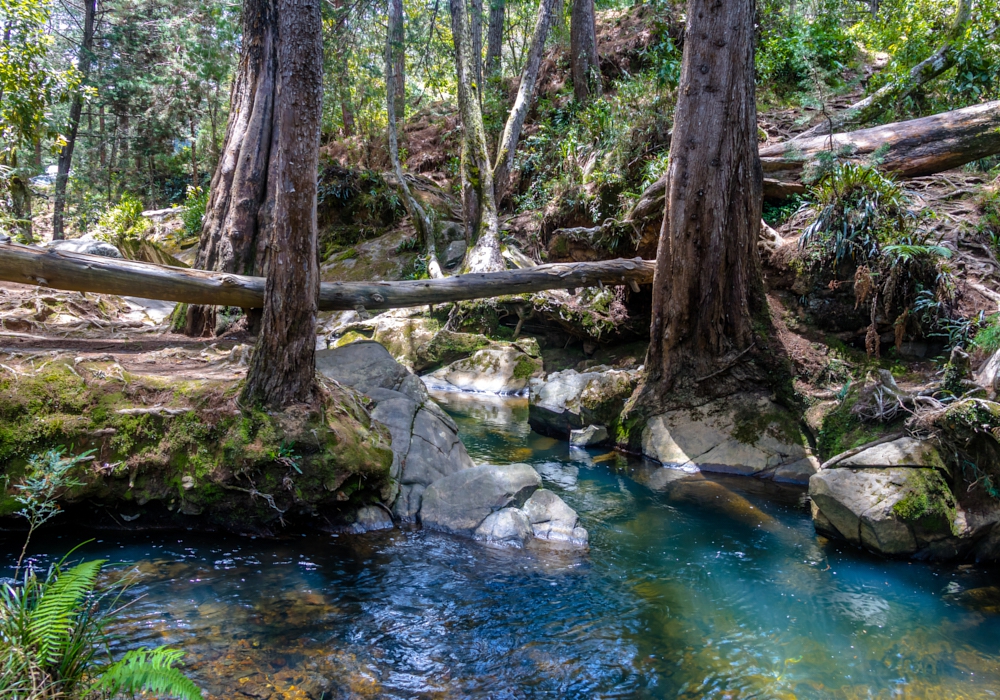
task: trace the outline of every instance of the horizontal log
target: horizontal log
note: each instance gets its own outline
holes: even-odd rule
[[[42,249],[11,243],[0,244],[0,280],[62,290],[101,293],[198,304],[252,308],[262,308],[265,278],[192,270],[97,256]],[[530,268],[489,273],[474,273],[440,279],[390,282],[338,282],[321,284],[319,310],[381,309],[409,307],[551,290],[594,286],[648,284],[653,280],[654,262],[637,259],[539,265]]]

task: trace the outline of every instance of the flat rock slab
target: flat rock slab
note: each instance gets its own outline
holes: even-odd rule
[[[903,437],[893,441],[874,446],[834,464],[831,468],[878,468],[905,467],[946,469],[943,460],[935,447],[928,442],[909,437]]]
[[[526,464],[506,465],[481,465],[466,469],[436,481],[424,490],[420,512],[420,521],[425,528],[471,537],[490,513],[509,507],[520,508],[541,485],[541,478],[533,468]]]

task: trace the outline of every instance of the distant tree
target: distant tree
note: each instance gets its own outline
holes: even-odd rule
[[[499,74],[501,66],[501,57],[505,16],[505,0],[490,0],[488,24],[487,49],[485,64],[485,77],[493,77]]]
[[[581,103],[586,103],[592,95],[600,96],[602,92],[599,58],[597,50],[596,27],[594,0],[573,0],[571,19],[571,69],[575,99]]]

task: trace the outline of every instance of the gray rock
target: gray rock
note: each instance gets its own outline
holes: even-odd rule
[[[474,539],[502,546],[523,547],[525,543],[532,538],[532,527],[525,512],[518,508],[508,507],[489,514],[476,529],[473,535]]]
[[[536,471],[526,464],[503,465],[481,465],[459,471],[436,481],[424,490],[420,511],[420,521],[426,528],[470,537],[491,512],[510,507],[521,507],[525,502],[541,485],[541,480]]]
[[[67,240],[53,241],[48,244],[47,248],[64,252],[94,255],[120,259],[124,257],[114,245],[106,242],[90,239],[75,239],[73,240]]]
[[[354,521],[346,530],[352,533],[363,534],[368,532],[392,529],[395,526],[392,518],[383,508],[376,506],[365,506],[358,509],[354,516]]]
[[[618,417],[640,376],[637,371],[615,370],[600,366],[584,373],[570,370],[549,374],[544,381],[535,381],[531,383],[529,411],[529,423],[536,432],[563,439],[568,439],[572,430],[581,429],[589,425],[610,424]]]
[[[531,525],[532,534],[538,539],[556,542],[561,542],[581,547],[587,547],[589,537],[586,529],[579,527],[577,513],[552,491],[545,489],[539,489],[526,501],[523,508]]]
[[[541,361],[528,355],[513,345],[499,345],[476,351],[471,357],[457,361],[429,375],[436,390],[444,390],[450,385],[452,390],[504,394],[518,394],[526,388],[531,377],[541,370]]]
[[[381,388],[393,390],[399,390],[405,378],[410,374],[407,369],[398,363],[381,344],[373,341],[361,341],[324,351],[317,351],[316,356],[317,371],[326,376],[368,395],[370,390]]]
[[[449,243],[445,250],[443,258],[443,263],[444,267],[450,269],[459,265],[465,257],[467,246],[465,240],[456,240]]]
[[[936,448],[928,442],[909,437],[903,437],[893,441],[874,446],[834,464],[832,468],[862,468],[916,467],[945,469],[945,465]]]
[[[775,469],[771,476],[775,482],[808,485],[810,477],[819,470],[820,462],[815,456],[810,455],[806,457],[796,461],[780,465]]]
[[[570,445],[580,447],[586,447],[594,445],[599,445],[607,442],[609,437],[608,432],[606,427],[602,425],[590,425],[585,428],[572,430],[570,434]]]

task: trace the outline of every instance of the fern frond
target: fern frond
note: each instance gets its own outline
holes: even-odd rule
[[[80,605],[93,590],[104,560],[96,560],[79,564],[65,571],[55,571],[54,578],[45,583],[36,607],[31,613],[31,617],[28,627],[29,637],[37,650],[38,658],[49,663],[57,663],[70,639],[74,621]]]
[[[145,692],[187,700],[202,700],[201,690],[179,670],[172,666],[183,657],[183,652],[164,647],[151,650],[143,648],[127,652],[123,658],[106,669],[97,681],[94,690],[114,696],[121,693],[130,694]]]

